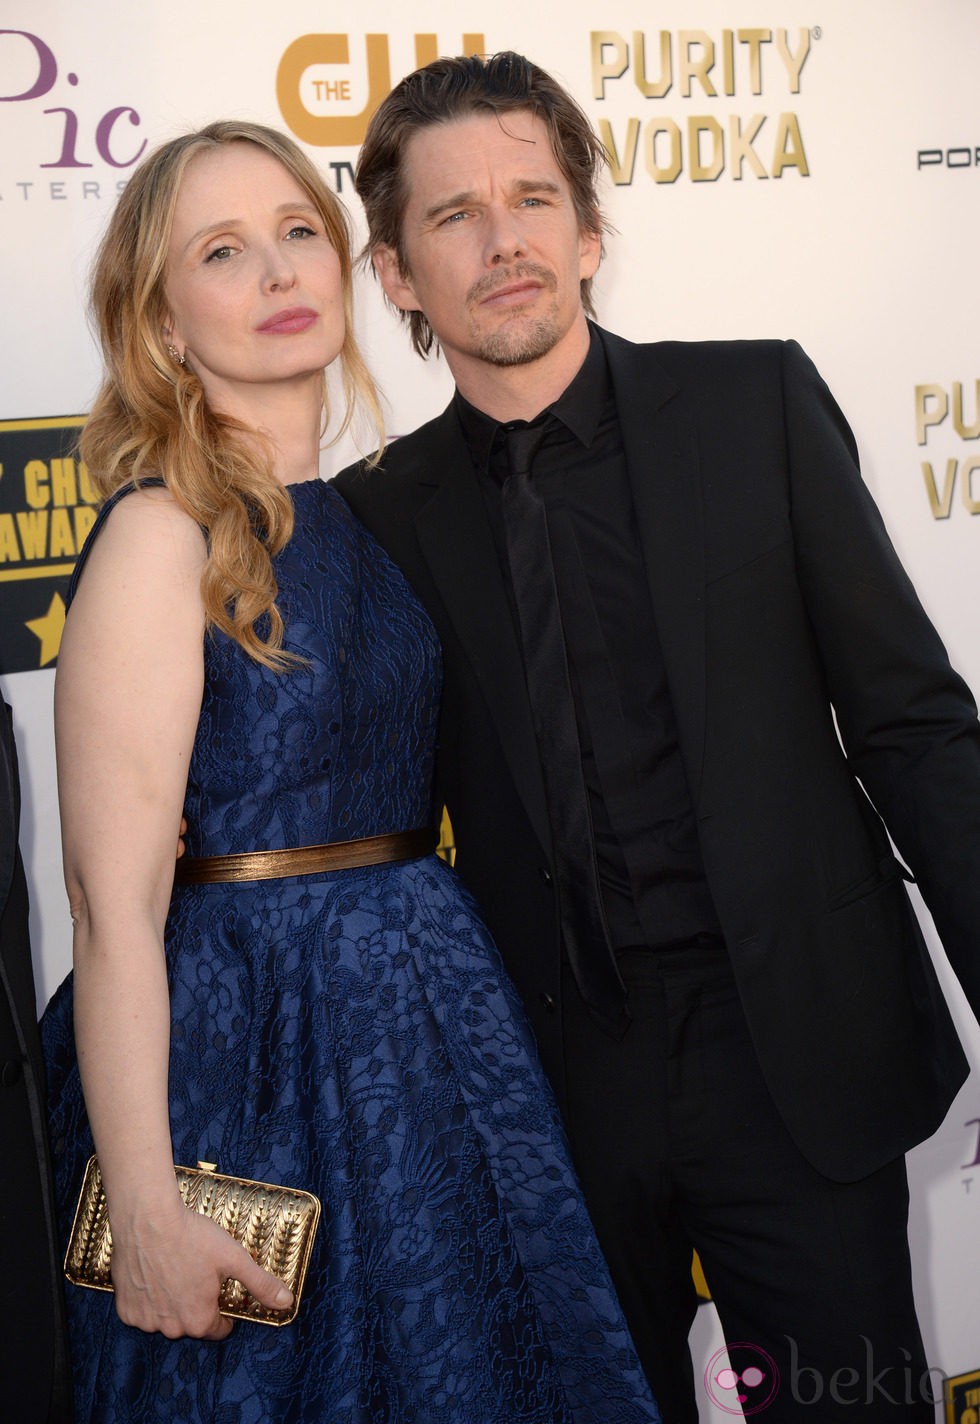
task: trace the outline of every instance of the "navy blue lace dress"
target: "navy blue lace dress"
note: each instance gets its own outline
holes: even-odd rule
[[[109,1295],[67,1285],[78,1424],[204,1424],[631,1424],[658,1420],[570,1167],[561,1130],[520,1007],[474,905],[449,867],[430,856],[404,863],[251,883],[176,887],[166,933],[172,1004],[170,1095],[174,1160],[217,1162],[220,1171],[309,1188],[321,1198],[323,1214],[298,1319],[285,1329],[238,1322],[226,1342],[173,1341],[120,1324]],[[220,634],[207,639],[205,691],[186,795],[190,855],[291,847],[410,829],[427,823],[440,672],[435,633],[402,576],[329,486],[315,481],[292,487],[296,533],[275,564],[288,647],[306,659],[294,672],[270,673]],[[66,1234],[91,1144],[74,1053],[69,978],[43,1019],[58,1196]]]

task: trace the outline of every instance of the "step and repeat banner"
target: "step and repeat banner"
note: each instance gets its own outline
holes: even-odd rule
[[[862,454],[863,470],[908,569],[961,671],[980,689],[980,363],[976,255],[980,216],[979,7],[974,0],[756,0],[570,1],[555,19],[516,0],[429,0],[424,6],[372,0],[355,7],[305,0],[279,5],[178,0],[122,7],[107,0],[5,0],[0,13],[0,228],[4,371],[0,398],[0,690],[13,707],[25,790],[22,841],[31,881],[38,1000],[43,1004],[70,966],[70,926],[61,875],[51,719],[52,690],[69,570],[94,516],[95,496],[73,447],[99,373],[85,312],[86,269],[113,202],[138,158],[156,142],[219,117],[253,118],[289,130],[314,156],[364,232],[351,176],[371,112],[401,75],[438,54],[519,49],[553,72],[582,102],[610,155],[604,201],[614,229],[596,287],[603,324],[635,340],[794,336],[813,356],[852,422]],[[939,1133],[911,1156],[913,1260],[928,1356],[936,1383],[948,1382],[948,1419],[976,1424],[980,1414],[980,1037],[922,914],[975,1069]],[[452,388],[444,366],[418,360],[368,275],[360,278],[358,320],[365,348],[386,396],[391,433],[404,433],[442,408]],[[710,1307],[695,1327],[702,1369],[721,1343]],[[344,466],[356,451],[351,443],[324,453],[324,475]],[[736,1412],[716,1391],[704,1396],[704,1418]]]

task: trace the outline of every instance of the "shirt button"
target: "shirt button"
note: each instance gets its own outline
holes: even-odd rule
[[[5,1062],[0,1070],[0,1081],[3,1087],[11,1087],[18,1083],[22,1076],[22,1065],[20,1061],[16,1060],[9,1060]]]
[[[545,866],[541,866],[538,870],[539,875],[544,884],[551,885],[553,877],[549,869]]]
[[[550,993],[542,992],[540,996],[540,1001],[542,1005],[548,1013],[554,1013],[556,1009],[556,1003],[554,998]]]

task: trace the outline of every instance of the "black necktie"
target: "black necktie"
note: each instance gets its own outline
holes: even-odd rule
[[[576,983],[593,1016],[614,1036],[622,1036],[630,1022],[625,989],[611,950],[601,904],[593,838],[545,509],[531,478],[531,464],[546,432],[544,424],[518,426],[506,430],[510,474],[503,486],[502,505],[506,542],[523,649],[527,685],[540,756],[551,825],[560,915],[565,946]]]

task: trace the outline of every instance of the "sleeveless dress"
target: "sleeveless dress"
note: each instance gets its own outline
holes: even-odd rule
[[[111,1295],[67,1285],[78,1424],[409,1424],[638,1424],[660,1418],[643,1376],[569,1162],[561,1127],[518,1000],[477,910],[452,870],[433,854],[413,861],[274,880],[175,887],[166,932],[171,1001],[170,1114],[175,1161],[312,1190],[324,1209],[297,1320],[283,1329],[239,1321],[224,1342],[173,1341],[120,1324]],[[274,674],[218,632],[206,638],[204,695],[185,797],[190,856],[294,847],[412,829],[428,823],[441,668],[437,636],[402,575],[331,487],[316,480],[291,487],[296,531],[274,564],[288,648],[305,659],[295,670]],[[74,1050],[70,975],[43,1018],[59,1211],[66,1237],[91,1145]],[[103,507],[95,535],[122,490]]]

